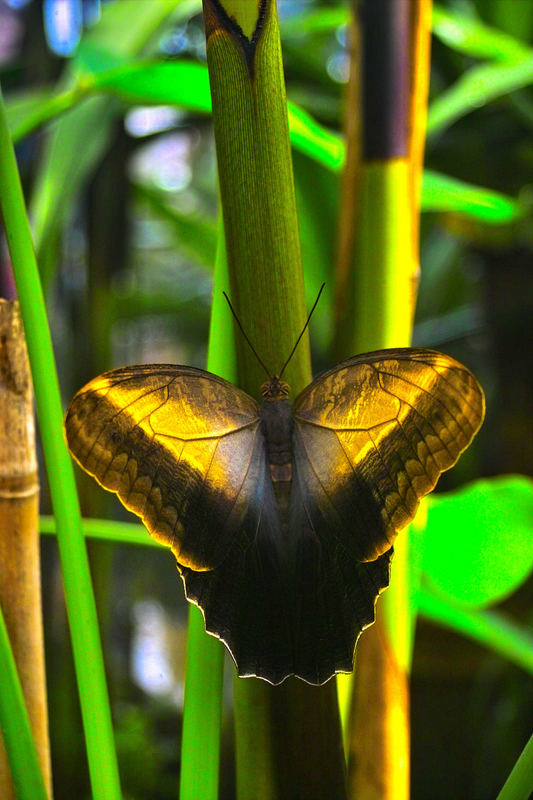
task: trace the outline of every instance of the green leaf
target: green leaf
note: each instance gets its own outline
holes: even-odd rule
[[[289,36],[300,36],[303,34],[333,31],[350,23],[350,9],[343,5],[332,8],[323,6],[307,12],[295,14],[280,21],[280,27],[282,38]]]
[[[459,118],[492,101],[531,84],[533,80],[533,56],[529,52],[526,57],[516,61],[491,63],[473,67],[462,75],[448,90],[441,93],[431,105],[428,112],[427,127],[428,137],[441,132]]]
[[[335,171],[340,171],[344,165],[345,155],[345,144],[341,137],[318,123],[305,111],[292,103],[288,102],[289,125],[292,145],[303,153]]]
[[[423,561],[423,569],[426,582],[432,590],[465,606],[478,607],[497,602],[511,593],[525,580],[533,567],[533,549],[531,545],[533,529],[533,482],[526,477],[509,475],[488,480],[480,480],[455,493],[429,497],[428,516]]]
[[[533,734],[529,739],[513,768],[509,776],[502,789],[498,795],[497,800],[529,800],[533,791]]]
[[[157,61],[139,61],[128,63],[109,72],[94,73],[93,78],[95,91],[105,91],[115,94],[129,103],[150,104],[164,104],[180,106],[193,111],[208,114],[211,110],[211,102],[207,69],[204,64],[184,61],[173,62]]]
[[[84,71],[86,79],[91,81],[93,91],[112,93],[131,103],[176,105],[190,110],[207,114],[211,112],[211,101],[208,72],[206,64],[184,61],[167,62],[161,61],[126,61],[106,51],[86,46],[80,49],[80,64]],[[340,170],[344,162],[345,148],[341,137],[318,123],[305,111],[293,103],[288,103],[288,110],[292,144],[302,152],[333,170]]]
[[[165,547],[150,536],[144,526],[140,523],[117,522],[108,520],[88,518],[82,518],[82,528],[84,536],[104,541],[109,541],[119,544],[128,544],[153,548],[165,549]],[[39,527],[41,534],[47,534],[56,535],[56,522],[54,516],[42,515],[39,519]]]
[[[460,213],[489,224],[507,224],[524,216],[526,211],[518,201],[495,191],[467,183],[426,169],[423,174],[421,206],[423,211],[455,212]]]
[[[5,103],[8,122],[11,133],[29,117],[34,115],[36,111],[48,100],[52,92],[51,87],[40,87],[38,88],[32,88],[16,93],[11,93]]]
[[[75,90],[72,96],[72,109],[60,118],[50,131],[43,150],[43,155],[35,181],[31,205],[34,240],[45,291],[50,282],[55,264],[54,252],[59,232],[72,213],[78,193],[108,145],[119,109],[107,98],[91,98],[76,106],[73,105],[77,95]],[[95,50],[116,52],[118,58],[130,58],[139,53],[171,14],[190,12],[198,3],[191,5],[190,0],[153,0],[149,3],[139,3],[135,0],[123,0],[106,5],[99,23],[85,35],[84,42]],[[74,61],[61,82],[60,91],[66,94],[79,86],[79,69]]]
[[[470,56],[481,58],[508,60],[518,60],[528,56],[533,57],[531,50],[523,43],[506,33],[486,25],[476,18],[468,17],[461,13],[456,13],[439,6],[433,6],[432,27],[434,35],[451,48]]]
[[[35,395],[37,415],[52,504],[58,521],[58,543],[85,737],[93,795],[104,800],[117,800],[121,794],[97,617],[86,550],[80,528],[81,518],[72,465],[63,434],[63,415],[56,367],[30,227],[26,212],[21,184],[0,93],[0,203],[25,333]]]

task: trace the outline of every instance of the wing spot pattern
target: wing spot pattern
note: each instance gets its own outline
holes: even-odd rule
[[[369,435],[375,450],[384,468],[384,472],[388,475],[392,488],[392,492],[387,495],[387,499],[392,501],[394,497],[398,497],[399,502],[396,507],[395,512],[398,505],[403,507],[407,514],[410,514],[405,504],[404,498],[401,495],[397,482],[393,476],[385,460],[382,455],[380,447],[377,446],[371,433]],[[395,514],[390,514],[393,519]],[[387,537],[387,538],[390,543],[391,539]]]
[[[449,409],[441,398],[440,394],[434,394],[424,387],[418,385],[403,376],[397,376],[391,373],[381,370],[379,376],[380,385],[383,391],[392,396],[397,397],[395,394],[385,387],[381,378],[384,374],[395,380],[400,380],[412,387],[418,392],[422,392],[430,398],[433,402],[437,401],[439,405],[443,407],[449,417],[458,427],[461,431],[464,437],[469,440],[471,436],[465,432],[463,426],[459,423],[458,416],[467,423],[470,429],[474,430],[468,419],[464,415],[461,408],[456,402],[454,396],[448,396],[456,407],[458,413],[454,412]],[[409,405],[411,405],[403,398],[401,399]]]

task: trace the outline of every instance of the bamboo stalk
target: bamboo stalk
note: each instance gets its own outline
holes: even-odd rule
[[[274,0],[241,3],[204,0],[208,57],[231,296],[244,327],[272,372],[279,370],[305,323],[305,307],[278,25]],[[344,768],[335,682],[317,688],[292,679],[277,687],[256,679],[235,679],[234,688],[237,771],[237,793],[239,800],[274,800],[295,797],[340,800],[345,797]],[[241,338],[236,338],[240,385],[256,397],[265,375]],[[295,395],[311,380],[308,336],[301,342],[285,373]]]
[[[361,70],[355,53],[354,81],[361,73],[362,142],[349,137],[346,182],[355,182],[345,196],[357,199],[357,208],[352,210],[355,229],[350,280],[346,283],[346,252],[339,254],[338,276],[342,287],[348,285],[345,307],[337,306],[339,321],[336,353],[340,358],[375,349],[409,345],[418,277],[418,224],[429,50],[428,0],[406,3],[401,0],[365,0],[359,5],[362,49]],[[409,796],[409,707],[408,674],[412,642],[411,594],[408,579],[408,536],[405,530],[396,542],[390,586],[378,603],[377,623],[362,635],[357,652],[351,712],[349,783],[349,796],[400,800]],[[348,112],[356,117],[360,112],[358,104]],[[351,89],[347,97],[357,97],[356,89]],[[340,232],[340,241],[348,239],[348,234]],[[342,221],[350,220],[346,209]]]
[[[39,488],[35,447],[32,387],[24,335],[17,303],[0,299],[0,601],[26,703],[45,784],[51,797],[51,778],[42,620],[38,518],[39,504]],[[6,755],[0,734],[0,796],[4,800],[15,800],[15,792]]]

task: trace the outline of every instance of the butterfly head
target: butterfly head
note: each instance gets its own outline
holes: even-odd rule
[[[264,400],[273,401],[284,399],[289,395],[290,389],[289,384],[282,380],[277,376],[272,376],[270,379],[261,385],[261,394]]]

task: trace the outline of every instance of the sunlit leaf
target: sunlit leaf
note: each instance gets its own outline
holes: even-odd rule
[[[121,522],[100,519],[84,518],[82,522],[82,528],[85,536],[105,541],[164,549],[162,544],[150,537],[146,529],[141,523]],[[42,534],[56,534],[56,522],[53,516],[42,515],[39,519],[39,529]]]
[[[106,63],[105,53],[99,69],[92,74],[92,78],[94,91],[104,91],[116,94],[122,99],[131,103],[175,105],[206,114],[211,112],[211,103],[207,66],[198,62],[181,61],[131,61],[121,64],[117,61],[108,71],[102,64]]]
[[[304,110],[289,101],[288,105],[289,123],[292,145],[302,152],[333,170],[340,171],[344,163],[345,155],[345,144],[341,137],[318,123]]]
[[[428,110],[427,129],[428,137],[441,132],[459,118],[511,92],[529,85],[533,82],[533,56],[529,54],[525,57],[517,61],[491,63],[473,67],[462,75],[447,91],[441,93],[433,102]]]
[[[115,55],[83,47],[80,52],[80,63],[92,81],[93,90],[114,93],[126,101],[134,103],[175,105],[189,110],[206,113],[211,113],[211,102],[208,73],[206,64],[186,61],[121,62]],[[292,143],[295,147],[315,160],[334,170],[340,169],[344,161],[344,144],[340,136],[316,122],[307,112],[293,103],[288,103],[288,109]]]
[[[481,20],[438,6],[433,6],[432,29],[435,36],[450,47],[473,57],[507,60],[517,60],[528,56],[532,58],[533,54],[525,44],[504,32],[484,24]]]
[[[478,607],[497,602],[513,592],[528,576],[533,567],[533,481],[525,477],[512,475],[474,482],[460,491],[447,495],[433,496],[429,500],[423,567],[425,579],[431,589],[465,606]]]
[[[422,211],[447,211],[461,213],[490,224],[505,224],[521,217],[525,212],[517,201],[498,192],[461,181],[426,169],[423,174],[422,193]]]

